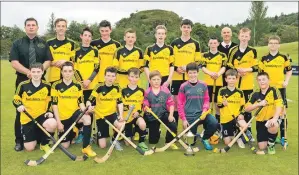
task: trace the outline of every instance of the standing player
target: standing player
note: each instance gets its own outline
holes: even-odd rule
[[[61,137],[64,133],[73,123],[85,108],[83,96],[82,87],[80,83],[76,81],[73,81],[74,67],[72,62],[68,61],[61,65],[61,69],[62,79],[57,81],[53,83],[51,92],[52,100],[52,106],[54,113],[56,119],[58,124],[59,137]],[[89,146],[90,141],[91,131],[91,118],[89,114],[84,114],[82,118],[78,123],[83,123],[83,136],[84,134],[82,154],[84,153],[91,157],[96,156],[96,153],[92,150],[90,144]],[[64,139],[62,142],[62,146],[68,148],[71,142],[74,137],[74,133],[70,132]]]
[[[115,56],[113,60],[113,66],[116,66],[118,69],[118,77],[117,77],[120,88],[124,88],[129,84],[127,76],[128,72],[126,71],[132,67],[136,67],[142,70],[144,66],[144,63],[142,51],[138,48],[133,45],[136,41],[136,31],[130,28],[124,32],[124,34],[125,46],[124,46],[120,48],[116,51]]]
[[[53,56],[53,60],[49,69],[48,74],[48,80],[52,85],[54,81],[58,81],[61,77],[60,70],[61,65],[65,62],[70,60],[74,50],[75,46],[75,45],[74,41],[70,39],[65,36],[67,28],[67,22],[65,19],[61,18],[57,18],[54,23],[55,24],[56,38],[50,39],[47,42],[50,48],[52,56]]]
[[[228,66],[237,70],[238,71],[239,79],[238,77],[237,87],[241,89],[243,91],[245,99],[245,102],[247,102],[251,93],[253,92],[254,84],[254,76],[253,72],[257,72],[258,68],[257,53],[255,49],[247,45],[250,39],[251,30],[247,28],[242,28],[239,32],[238,39],[240,40],[240,44],[232,48],[229,53],[229,57]],[[249,121],[251,117],[251,113],[245,111],[244,116],[247,123]],[[251,125],[249,125],[248,129],[251,133]]]
[[[173,48],[174,52],[174,73],[172,79],[171,92],[174,96],[175,104],[176,102],[176,98],[178,94],[181,83],[182,84],[188,79],[186,73],[186,65],[190,63],[191,62],[197,62],[201,61],[201,55],[199,42],[191,38],[191,33],[193,24],[191,20],[187,19],[185,19],[181,22],[181,25],[180,29],[182,33],[180,38],[175,39],[171,44]],[[179,117],[177,110],[175,109],[174,116],[177,122],[178,122],[178,115]],[[177,104],[175,107],[176,108]]]
[[[222,74],[224,73],[226,68],[227,58],[225,54],[218,51],[217,48],[219,45],[218,39],[216,38],[210,38],[208,45],[210,49],[210,51],[203,54],[202,69],[205,74],[204,75],[204,82],[207,84],[208,88],[210,102],[218,102],[217,101],[217,97],[219,89],[223,86]],[[216,109],[216,118],[219,124],[220,122],[220,115],[218,106],[215,104],[216,105],[212,107]],[[213,90],[215,85],[215,93]],[[214,92],[214,99],[212,99],[213,95]],[[218,129],[220,130],[220,126]]]
[[[236,70],[232,69],[230,69],[226,71],[225,76],[225,81],[227,82],[227,86],[220,88],[217,98],[217,104],[220,109],[220,122],[222,126],[222,133],[224,142],[226,145],[230,143],[233,138],[235,134],[237,122],[242,128],[246,125],[242,111],[245,104],[245,100],[244,96],[243,91],[238,88],[236,88],[236,83],[238,74]],[[240,137],[237,141],[237,142],[240,148],[245,148],[245,146],[241,138]]]
[[[98,135],[98,143],[101,149],[106,147],[106,140],[109,136],[109,125],[105,122],[105,118],[117,128],[120,129],[123,124],[123,104],[121,96],[121,92],[119,86],[114,85],[116,79],[117,71],[116,67],[107,67],[105,71],[105,83],[98,83],[94,89],[86,104],[87,106],[91,106],[90,109],[95,111],[95,115],[97,126],[98,132],[97,137]],[[123,150],[119,142],[117,141],[114,149],[121,151]],[[111,142],[112,143],[117,135],[117,132],[114,132]]]
[[[279,120],[279,116],[282,111],[283,103],[280,93],[276,88],[269,85],[269,75],[265,72],[260,72],[257,76],[258,85],[260,89],[259,89],[253,93],[248,101],[245,106],[245,111],[249,112],[262,106],[264,107],[262,109],[256,117],[257,140],[259,149],[260,151],[257,152],[257,154],[264,154],[264,150],[268,147],[268,154],[275,154],[275,141],[278,134]]]
[[[167,88],[171,83],[174,70],[173,61],[173,49],[172,47],[165,44],[166,35],[167,31],[166,27],[163,25],[158,25],[156,28],[155,35],[156,39],[156,43],[150,46],[148,46],[144,54],[145,66],[144,70],[148,80],[149,82],[149,76],[150,72],[154,70],[158,70],[161,73],[162,77],[162,85],[166,86]]]
[[[30,67],[31,80],[24,81],[20,83],[15,93],[13,103],[17,110],[21,113],[20,120],[22,126],[22,130],[24,146],[27,151],[34,151],[38,139],[40,142],[40,149],[46,152],[50,150],[48,137],[44,134],[28,116],[22,112],[26,111],[34,118],[36,119],[38,123],[44,127],[52,136],[57,128],[57,124],[53,116],[53,114],[49,111],[51,98],[50,94],[51,88],[50,84],[46,83],[45,81],[41,80],[44,70],[42,63],[34,63]]]
[[[144,91],[142,88],[138,87],[138,81],[140,77],[140,70],[137,68],[133,67],[128,70],[128,75],[129,83],[126,88],[122,89],[122,97],[124,105],[124,112],[123,116],[127,116],[128,111],[130,106],[134,104],[136,106],[135,107],[125,126],[125,135],[130,138],[133,136],[133,125],[135,125],[135,130],[139,131],[139,142],[138,146],[144,150],[145,151],[149,150],[147,146],[144,142],[146,135],[146,124],[142,116],[143,116],[142,108],[142,104],[144,97]]]
[[[146,107],[151,108],[154,113],[158,116],[160,117],[161,121],[165,123],[165,124],[172,132],[176,134],[177,132],[177,126],[176,121],[173,115],[174,109],[174,102],[171,93],[170,93],[168,88],[164,86],[161,86],[162,77],[159,71],[152,71],[149,76],[150,80],[150,84],[151,86],[145,92],[143,104],[144,108]],[[145,119],[146,119],[149,130],[149,144],[156,144],[159,142],[160,136],[160,122],[156,119],[149,113],[145,113]],[[165,139],[165,143],[168,143],[172,141],[174,137],[173,136],[169,131],[167,131]],[[177,145],[172,143],[171,148],[174,149],[178,149]]]
[[[288,58],[288,56],[283,54],[279,52],[280,42],[280,38],[277,36],[271,36],[268,40],[269,53],[267,55],[263,56],[261,60],[259,65],[260,71],[263,71],[268,73],[270,77],[270,86],[275,87],[281,92],[281,94],[284,104],[286,108],[288,107],[286,97],[286,88],[292,75],[291,59]],[[284,124],[285,120],[284,119],[284,115],[281,116],[282,120],[282,121],[280,125],[281,145],[284,145],[284,130],[285,132]],[[284,71],[286,71],[286,75],[284,78]],[[283,114],[287,113],[283,110]]]
[[[198,80],[198,67],[197,63],[193,62],[194,63],[189,63],[186,67],[186,71],[188,76],[188,80],[181,85],[179,90],[178,97],[177,102],[178,100],[178,107],[179,115],[183,123],[183,128],[187,128],[190,125],[201,116],[202,113],[206,112],[209,108],[209,100],[208,89],[207,85],[203,82]],[[202,123],[205,130],[204,129],[204,134],[202,138],[202,142],[206,150],[212,150],[212,147],[209,142],[209,138],[216,132],[217,128],[217,121],[213,115],[208,114],[204,120],[199,122],[191,128],[191,131],[195,136],[197,132],[197,127]],[[195,145],[196,141],[196,137],[194,137],[194,143],[191,145]]]
[[[113,64],[113,57],[118,47],[119,48],[121,46],[120,43],[112,39],[111,39],[110,35],[112,31],[111,24],[110,22],[106,20],[102,20],[99,25],[99,30],[101,37],[100,39],[94,40],[89,44],[98,50],[100,62],[100,69],[97,78],[98,80],[96,81],[100,82],[104,82],[104,75],[105,69]]]

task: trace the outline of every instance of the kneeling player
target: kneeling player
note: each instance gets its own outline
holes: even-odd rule
[[[41,80],[41,78],[44,72],[43,65],[40,63],[35,63],[30,66],[30,74],[32,75],[32,79],[20,83],[18,87],[14,96],[13,104],[21,114],[20,119],[22,126],[22,131],[24,142],[24,146],[27,151],[33,151],[37,143],[37,140],[40,141],[40,149],[46,152],[50,150],[48,137],[35,125],[35,123],[23,112],[26,111],[41,125],[53,136],[57,125],[56,121],[53,117],[53,114],[49,111],[51,96],[50,98],[51,85]]]
[[[150,84],[151,85],[145,92],[143,104],[144,104],[144,108],[147,107],[151,108],[154,113],[158,116],[160,117],[161,121],[165,123],[165,124],[172,132],[176,134],[177,132],[177,125],[175,119],[173,115],[174,111],[174,102],[171,94],[168,88],[164,86],[161,86],[162,77],[159,71],[153,71],[149,74]],[[152,144],[156,144],[159,142],[160,136],[160,122],[156,119],[150,114],[146,112],[145,116],[149,130],[149,143]],[[167,143],[171,142],[174,138],[172,134],[167,131],[165,141]],[[171,147],[173,149],[178,149],[178,147],[174,144],[172,144]]]
[[[177,102],[178,100],[178,107],[179,115],[183,122],[183,127],[186,128],[201,116],[202,113],[206,112],[209,108],[209,98],[207,85],[203,82],[198,80],[197,75],[198,77],[198,65],[195,63],[189,63],[186,67],[186,71],[188,76],[188,80],[180,86],[178,97]],[[203,124],[205,130],[202,138],[202,142],[204,145],[206,150],[212,150],[212,146],[210,144],[208,139],[216,132],[217,128],[217,121],[215,117],[210,114],[208,114],[204,120],[199,122],[191,128],[191,132],[195,135],[197,133],[197,129],[198,125]],[[193,146],[196,141],[196,137],[195,136]]]
[[[281,98],[280,93],[276,88],[269,86],[269,75],[265,72],[261,72],[257,74],[257,79],[260,89],[252,93],[250,98],[245,107],[245,111],[249,112],[259,107],[263,106],[262,109],[256,117],[256,122],[257,136],[258,146],[261,151],[258,151],[257,154],[262,153],[268,147],[268,154],[275,154],[275,140],[278,134],[279,122],[279,116],[282,110],[283,104],[282,98]]]
[[[107,67],[105,71],[105,79],[104,83],[100,83],[96,85],[91,94],[86,104],[86,105],[91,106],[90,109],[95,111],[95,116],[97,125],[98,133],[97,135],[100,148],[106,148],[106,140],[109,136],[109,126],[105,120],[107,120],[117,128],[120,129],[123,124],[123,104],[120,90],[119,86],[114,84],[116,79],[117,71],[116,67]],[[117,141],[114,149],[121,151],[123,150],[119,142]],[[111,142],[112,143],[117,135],[117,132],[114,132]],[[118,115],[117,112],[117,107],[118,109]]]
[[[140,76],[140,70],[137,68],[130,68],[128,71],[128,75],[129,83],[127,87],[123,89],[122,90],[122,95],[124,106],[124,112],[123,116],[126,116],[130,106],[134,104],[135,105],[135,109],[134,109],[132,114],[129,118],[126,124],[125,129],[125,135],[130,138],[133,136],[133,125],[135,125],[135,130],[139,131],[139,142],[138,146],[147,152],[148,148],[147,146],[144,142],[146,135],[146,124],[142,116],[142,104],[144,97],[144,91],[142,88],[138,87],[138,83]]]
[[[52,106],[58,125],[59,137],[61,137],[64,133],[73,123],[82,112],[85,108],[83,97],[83,90],[81,85],[78,81],[73,81],[74,70],[74,66],[72,62],[65,62],[61,67],[62,79],[55,82],[52,86],[51,94],[52,98]],[[90,141],[91,131],[91,119],[90,115],[84,114],[82,118],[77,123],[83,123],[83,136],[84,134],[82,154],[84,153],[91,157],[97,154],[92,150],[90,144],[89,146]],[[74,132],[70,132],[64,139],[61,144],[66,148],[69,147],[71,142],[74,137]]]
[[[219,93],[217,99],[217,105],[220,109],[220,122],[222,126],[222,133],[224,142],[226,145],[230,143],[235,134],[235,131],[239,129],[236,127],[237,123],[235,122],[239,122],[238,123],[241,128],[245,126],[246,124],[243,114],[241,114],[242,109],[245,104],[245,98],[242,90],[241,90],[235,86],[237,79],[238,72],[236,70],[230,69],[225,73],[225,81],[227,82],[227,86],[220,88]],[[237,142],[240,148],[245,148],[245,146],[241,138],[240,137],[237,141]],[[246,132],[250,132],[249,130]]]

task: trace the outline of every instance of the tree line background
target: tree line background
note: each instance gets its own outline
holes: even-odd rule
[[[251,5],[248,18],[243,22],[236,25],[223,24],[212,26],[207,26],[198,22],[194,21],[194,25],[192,29],[192,37],[200,42],[202,51],[208,51],[208,47],[207,45],[209,37],[213,36],[221,39],[221,29],[226,26],[231,27],[233,34],[232,41],[238,43],[238,39],[237,37],[239,30],[243,27],[249,27],[252,31],[250,43],[251,46],[262,46],[267,45],[268,36],[275,34],[281,37],[281,43],[286,43],[298,41],[298,13],[286,14],[282,13],[278,16],[272,17],[266,17],[268,8],[265,4],[265,2],[254,1]],[[179,30],[180,23],[183,18],[174,12],[163,10],[146,10],[133,13],[128,17],[123,18],[116,22],[111,35],[112,38],[119,41],[124,45],[123,37],[124,31],[128,28],[134,28],[137,32],[137,37],[136,46],[144,50],[149,45],[155,42],[154,34],[155,32],[155,27],[160,24],[164,24],[168,29],[166,43],[170,44],[171,41],[180,36],[180,28]],[[25,31],[17,26],[10,27],[1,25],[1,58],[7,59],[13,41],[25,35]],[[81,23],[76,21],[69,21],[66,36],[71,39],[77,42],[77,46],[80,42],[80,34],[84,27],[89,26],[94,32],[93,40],[100,38],[98,23],[88,24],[85,20]],[[46,34],[39,36],[46,40],[55,37],[54,22],[56,18],[55,14],[53,12],[49,18]]]

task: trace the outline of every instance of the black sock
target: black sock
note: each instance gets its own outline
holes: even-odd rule
[[[112,138],[112,143],[114,141],[118,133],[117,133],[115,130]]]
[[[83,136],[84,134],[83,143],[83,148],[85,148],[90,144],[91,130],[91,125],[84,125],[83,128]]]
[[[275,145],[275,141],[278,134],[278,133],[273,134],[269,133],[268,134],[268,141],[267,146],[274,146]]]
[[[280,136],[281,138],[285,136],[284,133],[285,135],[285,126],[284,125],[285,119],[281,119],[280,130]]]
[[[50,139],[44,132],[43,135],[40,141],[41,146],[42,145],[45,145],[49,143]],[[54,133],[51,133],[49,132],[52,137],[54,136]]]
[[[146,141],[145,140],[146,134],[146,130],[141,130],[140,128],[139,133],[139,143]]]

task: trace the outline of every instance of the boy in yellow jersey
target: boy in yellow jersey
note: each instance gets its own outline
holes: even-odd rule
[[[84,102],[85,104],[87,100],[91,94],[92,91],[98,82],[97,75],[99,71],[99,63],[98,50],[94,48],[90,45],[90,43],[92,39],[93,33],[90,29],[91,28],[85,27],[87,28],[84,28],[80,36],[82,43],[81,47],[75,50],[75,54],[72,60],[74,64],[75,70],[75,76],[76,80],[82,83],[83,87]],[[81,143],[83,139],[82,124],[77,124],[76,127],[80,129],[78,136],[75,140],[75,143]],[[92,119],[91,122],[93,121]]]
[[[102,20],[99,24],[99,30],[101,37],[100,39],[94,40],[90,43],[90,45],[97,49],[99,54],[100,62],[100,69],[97,78],[98,80],[96,81],[100,82],[104,82],[104,75],[105,69],[113,64],[113,57],[116,51],[121,45],[118,41],[111,39],[110,35],[112,31],[111,24],[110,22],[106,20]]]
[[[236,69],[238,72],[238,78],[237,87],[241,89],[243,91],[245,99],[245,102],[247,102],[251,93],[253,92],[254,84],[254,73],[252,72],[257,72],[258,68],[257,53],[255,49],[247,45],[250,39],[251,30],[247,28],[242,28],[239,32],[238,38],[240,41],[239,45],[235,46],[234,47],[230,49],[228,59],[228,67]],[[251,113],[246,112],[245,111],[244,116],[247,123],[249,121],[251,117]],[[251,130],[251,126],[250,124],[248,128],[250,132]]]
[[[49,109],[50,107],[51,95],[50,97],[51,86],[47,83],[41,79],[44,72],[43,64],[39,63],[33,63],[30,67],[31,80],[24,81],[18,85],[14,98],[13,103],[17,110],[21,113],[20,120],[22,127],[22,131],[24,146],[27,151],[34,151],[38,139],[40,142],[40,149],[46,152],[50,150],[48,138],[23,111],[26,111],[41,125],[53,136],[57,126],[56,120],[53,117],[53,113],[51,113]]]
[[[174,54],[174,71],[172,79],[171,92],[174,96],[175,106],[174,116],[178,124],[178,120],[177,101],[177,97],[179,90],[180,86],[188,79],[186,71],[186,65],[192,62],[197,62],[201,61],[201,54],[199,42],[191,38],[191,33],[193,25],[192,21],[188,19],[184,19],[181,23],[180,29],[181,31],[181,37],[174,40],[171,44],[173,48]]]
[[[203,54],[202,65],[202,69],[205,74],[204,75],[204,82],[207,84],[208,88],[210,102],[218,102],[217,101],[217,97],[219,89],[223,86],[222,74],[225,72],[226,68],[227,58],[225,54],[221,52],[219,52],[217,47],[219,46],[219,43],[217,38],[210,38],[208,45],[209,47],[209,52],[207,52]],[[219,124],[220,122],[220,116],[219,109],[216,104],[212,107],[216,109],[216,114],[215,116]],[[215,91],[214,93],[213,91],[214,83],[215,81]],[[214,99],[212,99],[213,95],[213,92],[214,94]]]
[[[61,79],[60,68],[63,63],[67,61],[70,61],[72,55],[75,47],[75,42],[72,40],[66,37],[65,35],[67,28],[67,22],[65,19],[61,18],[57,18],[54,23],[55,24],[56,38],[50,39],[47,42],[50,48],[51,53],[53,57],[53,60],[49,69],[48,74],[48,81],[52,84],[54,83],[53,82],[58,80]]]
[[[279,90],[285,106],[288,107],[286,97],[286,89],[290,79],[292,75],[291,59],[286,55],[279,52],[280,42],[280,38],[277,36],[271,36],[268,40],[269,53],[261,58],[261,60],[259,63],[259,71],[263,71],[268,73],[270,78],[270,86],[275,87]],[[284,145],[284,129],[285,131],[284,124],[285,120],[284,119],[284,115],[282,115],[281,118],[282,120],[280,126],[280,133],[281,139],[280,141],[281,145]],[[284,71],[286,71],[286,76],[284,76]],[[287,111],[283,111],[284,114]],[[279,138],[277,139],[279,143]]]
[[[124,32],[124,34],[125,46],[119,48],[116,52],[113,61],[113,66],[116,66],[118,69],[118,75],[117,80],[119,84],[120,88],[124,88],[128,85],[129,81],[127,77],[127,71],[132,67],[136,67],[142,70],[144,66],[144,62],[143,55],[142,51],[137,47],[133,46],[136,41],[136,31],[130,28]]]
[[[72,62],[66,61],[61,67],[62,79],[53,83],[51,91],[52,101],[52,106],[54,113],[56,119],[58,124],[59,137],[61,137],[64,133],[73,123],[85,108],[83,96],[83,90],[82,85],[78,82],[73,80],[74,70],[74,66]],[[91,157],[96,156],[96,153],[92,150],[90,145],[89,145],[91,133],[91,118],[88,112],[84,114],[82,118],[77,123],[83,123],[83,134],[84,136],[82,153],[86,154]],[[70,132],[64,139],[62,142],[62,146],[68,148],[71,142],[74,137],[74,133]]]
[[[279,116],[282,111],[283,103],[280,93],[276,88],[269,85],[269,75],[265,72],[260,72],[257,76],[258,85],[260,89],[256,90],[255,92],[251,94],[249,101],[245,104],[245,111],[249,112],[254,110],[262,106],[264,107],[262,109],[256,117],[257,140],[259,149],[260,151],[257,152],[257,154],[264,154],[267,147],[267,154],[275,154],[275,141],[278,134],[279,122]]]
[[[125,127],[125,135],[130,138],[133,136],[133,125],[135,125],[135,131],[139,131],[139,142],[138,146],[145,151],[149,150],[148,149],[147,145],[144,143],[146,135],[146,124],[142,116],[143,116],[142,109],[142,104],[144,97],[144,91],[142,88],[138,87],[138,81],[140,77],[140,70],[137,68],[132,67],[128,71],[128,75],[129,83],[126,88],[122,89],[122,97],[124,105],[124,112],[123,116],[126,116],[130,106],[134,104],[135,106],[134,110],[128,120]]]
[[[91,106],[89,110],[94,110],[97,125],[98,133],[97,135],[98,139],[98,144],[100,148],[106,148],[106,138],[109,137],[109,125],[105,122],[105,118],[111,123],[117,128],[120,129],[123,124],[123,105],[120,88],[114,84],[116,79],[117,71],[116,67],[107,67],[105,71],[105,83],[98,83],[93,90],[91,95],[85,105]],[[119,142],[117,141],[114,149],[121,151],[123,150]],[[112,143],[117,135],[117,132],[114,132],[111,143]]]
[[[227,82],[227,86],[220,88],[217,98],[217,104],[220,109],[220,122],[222,126],[222,133],[224,142],[226,145],[230,143],[233,138],[235,134],[235,131],[240,129],[236,127],[237,123],[235,122],[238,122],[239,126],[242,127],[246,126],[246,123],[244,119],[243,113],[241,113],[245,104],[245,100],[244,96],[243,91],[238,88],[236,88],[236,83],[238,74],[236,70],[232,69],[230,69],[226,71],[225,76],[225,81]],[[237,141],[237,142],[240,148],[245,148],[245,146],[240,137]],[[249,131],[245,134],[250,134]]]
[[[148,46],[144,54],[145,65],[144,70],[148,80],[149,82],[149,76],[150,72],[154,70],[158,70],[161,73],[162,77],[162,85],[168,87],[171,83],[174,70],[173,62],[174,60],[173,53],[173,49],[172,47],[165,44],[166,35],[167,31],[166,27],[163,25],[157,25],[155,33],[156,43],[150,46]]]

